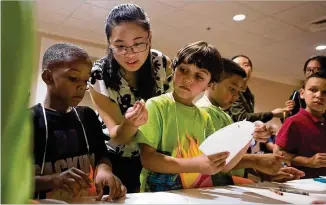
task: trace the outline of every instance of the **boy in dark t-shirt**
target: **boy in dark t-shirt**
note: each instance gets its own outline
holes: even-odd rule
[[[71,197],[84,196],[95,196],[98,201],[103,197],[103,186],[109,186],[110,190],[110,195],[105,199],[110,200],[124,196],[126,192],[125,188],[121,183],[119,179],[113,175],[112,170],[111,163],[108,156],[101,127],[94,111],[87,107],[77,106],[83,98],[87,87],[87,82],[89,78],[92,64],[88,54],[82,49],[71,44],[63,43],[58,43],[48,48],[43,57],[42,68],[42,78],[47,86],[47,92],[44,102],[36,105],[31,108],[33,119],[34,143],[35,181],[35,193],[38,198],[53,198],[68,201]]]

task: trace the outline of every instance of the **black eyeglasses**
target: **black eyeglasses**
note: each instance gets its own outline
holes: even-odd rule
[[[141,43],[137,43],[131,46],[113,46],[115,45],[110,46],[110,47],[115,54],[120,55],[125,55],[127,53],[127,49],[129,48],[131,49],[133,53],[137,53],[144,52],[146,50],[149,43],[150,42],[145,43],[143,42]]]
[[[311,67],[313,68],[308,67],[306,70],[306,74],[308,75],[318,72],[320,69],[320,67]]]

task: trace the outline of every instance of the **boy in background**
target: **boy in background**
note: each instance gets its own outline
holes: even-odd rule
[[[224,127],[233,123],[233,121],[229,115],[221,109],[228,109],[236,101],[239,96],[239,92],[245,81],[246,75],[245,71],[237,64],[230,60],[223,58],[224,71],[221,80],[217,83],[210,84],[203,97],[195,103],[200,107],[209,113],[214,123],[214,127],[216,131]],[[270,180],[288,180],[301,177],[303,173],[293,168],[283,168],[282,162],[286,158],[271,154],[245,154],[243,158],[238,161],[232,161],[237,164],[230,173],[230,174],[242,177],[244,176],[244,172],[243,168],[250,168],[255,169],[268,175],[276,175]],[[260,142],[266,142],[270,135],[270,134],[263,123],[256,123],[256,128],[254,134],[254,139]],[[233,177],[234,184],[237,178]],[[212,178],[218,178],[219,174]]]
[[[306,80],[302,89],[300,89],[300,97],[305,100],[306,105],[305,109],[300,108],[299,112],[295,115],[288,118],[284,123],[278,133],[276,141],[277,148],[273,152],[283,152],[284,155],[289,157],[292,161],[292,165],[304,171],[306,175],[305,178],[313,178],[321,176],[326,176],[326,123],[323,115],[326,109],[326,77],[325,73],[316,73],[309,76]]]

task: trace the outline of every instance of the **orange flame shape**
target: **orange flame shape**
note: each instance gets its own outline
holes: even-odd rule
[[[205,175],[198,173],[181,173],[180,175],[182,183],[184,189],[195,188],[205,187],[209,187],[213,186],[213,184],[210,176],[209,175]],[[177,158],[185,158],[187,159],[199,156],[203,153],[199,150],[200,143],[199,140],[192,137],[186,132],[186,138],[189,142],[189,146],[188,151],[184,151],[186,150],[181,146],[181,142],[178,138],[178,143],[176,155]]]

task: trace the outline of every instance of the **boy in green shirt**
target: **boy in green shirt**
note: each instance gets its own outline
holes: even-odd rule
[[[208,187],[213,185],[210,175],[215,174],[225,169],[225,161],[229,154],[225,152],[207,156],[202,154],[199,149],[199,145],[204,141],[206,136],[212,134],[214,130],[212,122],[208,114],[195,106],[192,102],[194,98],[208,87],[212,82],[218,82],[222,73],[222,61],[219,53],[216,48],[204,42],[197,42],[187,45],[180,49],[173,61],[172,66],[174,70],[173,83],[174,91],[148,100],[145,105],[148,111],[148,119],[147,123],[140,127],[136,137],[136,139],[140,146],[141,160],[144,167],[141,174],[141,191],[151,192],[203,187]]]
[[[224,72],[219,82],[210,84],[209,88],[205,91],[205,95],[201,99],[196,102],[196,105],[208,112],[214,124],[215,131],[216,131],[228,125],[233,123],[231,117],[220,108],[226,109],[230,107],[238,98],[241,87],[245,81],[246,75],[245,71],[235,63],[233,61],[223,58]],[[294,179],[301,177],[303,173],[302,172],[291,167],[283,168],[282,162],[286,159],[281,156],[270,154],[245,154],[243,158],[239,158],[239,163],[232,169],[241,169],[231,171],[230,174],[235,175],[242,176],[244,175],[243,168],[252,168],[265,174],[274,176],[269,178],[269,180],[276,180],[280,181]],[[256,141],[266,142],[270,135],[263,123],[256,123],[256,128],[253,136]]]

